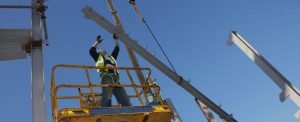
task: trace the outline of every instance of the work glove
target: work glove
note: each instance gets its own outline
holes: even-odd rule
[[[118,39],[118,37],[116,33],[113,34],[113,39]]]
[[[135,1],[136,0],[129,0],[129,3],[134,5]]]
[[[99,43],[101,43],[103,40],[99,34],[96,38],[96,41]]]

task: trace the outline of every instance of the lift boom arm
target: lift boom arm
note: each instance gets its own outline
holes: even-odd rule
[[[224,111],[224,110],[214,103],[208,98],[194,87],[187,81],[173,71],[163,63],[150,53],[132,39],[127,35],[123,33],[111,23],[92,9],[93,8],[87,7],[86,7],[82,9],[82,11],[87,19],[90,19],[94,21],[101,26],[107,31],[113,34],[115,31],[118,35],[118,36],[123,43],[128,47],[132,49],[150,63],[157,68],[180,86],[182,87],[191,94],[198,99],[208,106],[208,107],[216,113],[222,118],[226,120],[228,121],[226,122],[237,122],[233,117]]]

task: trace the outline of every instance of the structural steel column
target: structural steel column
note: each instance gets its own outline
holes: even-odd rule
[[[33,113],[32,114],[33,118],[33,122],[46,122],[46,116],[45,103],[44,84],[44,78],[43,59],[42,45],[41,30],[41,16],[40,12],[37,11],[37,9],[32,9],[32,41],[33,39],[32,46],[32,73],[32,109]],[[41,0],[32,0],[32,6],[38,6],[38,5],[43,3],[45,1]]]
[[[120,28],[120,30],[122,33],[126,33],[124,28],[118,15],[117,16],[117,12],[113,4],[112,0],[107,0],[108,5],[110,9],[117,28]],[[129,56],[133,65],[133,66],[138,68],[140,67],[135,55],[132,49],[131,49],[127,46],[126,46]],[[136,70],[136,73],[141,84],[144,84],[145,80],[144,76],[141,70]]]

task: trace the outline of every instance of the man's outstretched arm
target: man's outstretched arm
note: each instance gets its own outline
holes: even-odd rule
[[[98,54],[96,50],[97,47],[103,40],[100,35],[98,35],[95,42],[93,44],[89,51],[89,52],[91,56],[95,61],[96,62],[98,58]]]
[[[117,60],[117,59],[119,52],[119,43],[117,35],[114,33],[113,38],[115,43],[115,47],[111,55],[112,56]]]

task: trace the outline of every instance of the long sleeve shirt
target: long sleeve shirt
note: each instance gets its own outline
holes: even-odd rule
[[[94,60],[96,62],[97,62],[99,55],[96,50],[96,47],[91,47],[89,51],[89,52],[91,56]],[[115,58],[116,61],[119,53],[119,46],[115,46],[113,52],[112,50],[111,56]]]

